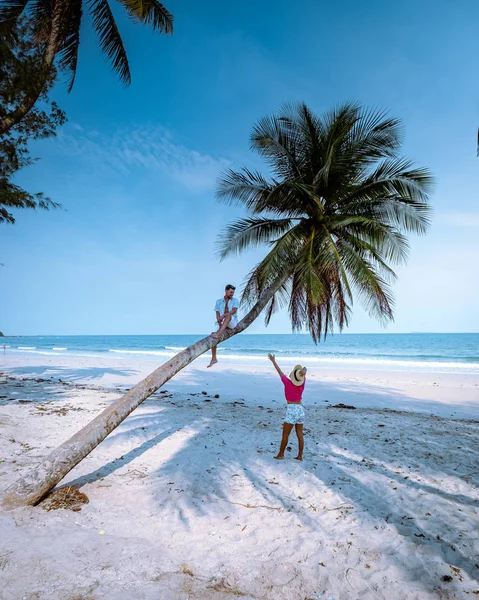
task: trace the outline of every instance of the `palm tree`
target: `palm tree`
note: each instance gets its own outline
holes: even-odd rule
[[[392,265],[405,261],[408,251],[406,233],[426,233],[430,211],[428,201],[431,177],[426,169],[414,169],[409,162],[398,156],[400,144],[400,123],[379,113],[363,111],[359,106],[349,104],[340,107],[320,118],[303,105],[287,107],[277,116],[260,120],[252,131],[252,148],[265,158],[272,170],[271,178],[244,168],[241,172],[229,171],[219,181],[218,195],[221,200],[242,204],[250,215],[229,225],[220,239],[220,253],[222,257],[262,244],[269,246],[269,251],[247,278],[242,301],[251,308],[234,330],[225,332],[219,340],[223,341],[247,328],[265,309],[267,323],[278,305],[288,303],[293,331],[306,327],[316,341],[330,332],[335,324],[340,330],[347,324],[354,297],[358,297],[373,316],[387,322],[393,317],[391,284],[395,276]],[[3,502],[5,507],[36,503],[140,404],[174,375],[218,342],[207,336],[178,354],[137,385],[56,450],[42,463],[8,490]]]
[[[71,90],[74,83],[77,66],[81,24],[84,11],[88,11],[103,54],[110,63],[122,82],[129,85],[131,78],[127,54],[108,0],[91,0],[87,2],[83,0],[3,0],[0,9],[0,36],[7,40],[12,38],[15,25],[25,12],[33,25],[37,45],[41,45],[43,52],[43,61],[37,78],[31,82],[30,88],[23,99],[13,111],[3,115],[0,121],[0,134],[6,132],[23,118],[33,106],[42,92],[52,66],[57,61],[59,69],[68,72],[68,89]],[[173,33],[173,17],[162,4],[155,0],[119,0],[132,22],[145,24],[162,33]]]

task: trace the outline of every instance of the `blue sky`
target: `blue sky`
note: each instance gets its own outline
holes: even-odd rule
[[[105,334],[198,333],[211,330],[214,303],[226,283],[240,284],[261,252],[219,263],[215,255],[215,240],[223,225],[241,213],[215,202],[215,180],[225,167],[261,166],[249,149],[249,134],[256,119],[275,112],[284,102],[303,101],[319,113],[349,99],[384,109],[405,122],[404,153],[421,166],[428,166],[437,177],[433,224],[427,237],[413,238],[409,264],[397,270],[395,322],[386,331],[479,331],[477,307],[479,292],[479,164],[475,149],[479,110],[479,3],[474,0],[332,2],[267,0],[236,3],[171,0],[165,3],[175,17],[175,36],[162,37],[128,22],[118,10],[118,20],[129,55],[133,84],[124,89],[103,61],[88,23],[84,27],[76,84],[70,95],[60,83],[53,93],[70,120],[55,139],[32,144],[32,152],[42,160],[20,174],[18,181],[32,191],[43,191],[64,206],[63,212],[18,212],[15,226],[0,225],[0,329],[9,334]],[[352,333],[384,331],[357,307],[349,329]],[[268,330],[272,333],[290,332],[287,314],[277,314]],[[256,323],[250,332],[264,332],[262,323]]]

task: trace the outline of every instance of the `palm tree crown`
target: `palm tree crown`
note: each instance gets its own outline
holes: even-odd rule
[[[46,45],[52,55],[59,59],[58,66],[69,74],[69,90],[73,85],[76,71],[83,13],[88,11],[102,51],[123,83],[129,84],[131,80],[129,65],[125,48],[111,8],[107,0],[3,0],[0,9],[0,34],[6,37],[21,15],[26,12],[34,27],[37,43]],[[173,33],[173,17],[163,5],[156,0],[118,0],[134,23],[143,23],[162,33]]]
[[[229,169],[219,181],[217,196],[223,201],[243,205],[250,215],[228,225],[220,240],[221,258],[261,244],[270,245],[269,253],[251,272],[245,284],[243,299],[248,304],[254,303],[263,291],[282,277],[281,286],[271,299],[266,312],[266,324],[278,306],[287,303],[294,332],[306,327],[316,342],[337,326],[340,330],[348,323],[354,296],[358,297],[370,315],[386,322],[393,319],[393,301],[390,284],[396,276],[391,266],[405,261],[409,248],[405,233],[426,233],[431,209],[427,201],[433,180],[427,169],[413,168],[410,162],[399,156],[401,126],[399,121],[379,112],[365,110],[354,104],[345,104],[319,118],[304,104],[283,107],[278,116],[262,118],[254,127],[251,138],[252,149],[264,158],[272,170],[270,178],[245,168],[238,172]]]

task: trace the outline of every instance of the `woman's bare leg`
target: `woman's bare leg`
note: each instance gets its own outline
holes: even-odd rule
[[[288,443],[288,439],[293,427],[293,424],[288,423],[284,422],[283,427],[282,438],[279,452],[274,458],[279,460],[284,458],[284,452]]]
[[[296,424],[295,427],[296,433],[298,440],[298,456],[294,459],[302,461],[304,444],[303,429],[303,425],[301,424]]]

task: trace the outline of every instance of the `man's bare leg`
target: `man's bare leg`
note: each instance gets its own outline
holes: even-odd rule
[[[304,444],[303,429],[303,425],[301,424],[296,424],[295,426],[296,434],[298,438],[298,456],[295,457],[296,460],[302,461]]]
[[[210,336],[216,338],[220,337],[225,330],[229,324],[232,318],[232,315],[227,314],[224,318],[220,327],[217,332],[212,332]]]
[[[284,452],[288,443],[289,436],[292,430],[294,424],[290,424],[285,422],[283,423],[283,427],[282,438],[279,453],[274,457],[275,459],[280,460],[284,458]]]
[[[212,356],[210,364],[209,363],[208,368],[212,367],[212,366],[218,362],[217,359],[216,354],[217,350],[217,346],[213,346],[211,350],[212,352]]]

